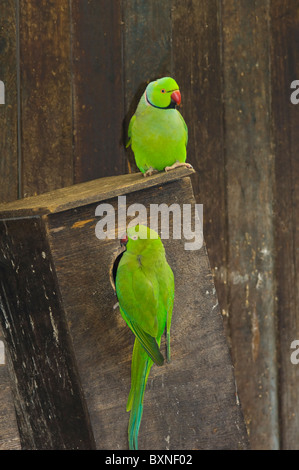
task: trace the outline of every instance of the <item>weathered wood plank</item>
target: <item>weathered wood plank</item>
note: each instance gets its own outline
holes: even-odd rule
[[[11,385],[8,370],[8,364],[9,358],[7,357],[8,351],[4,350],[4,362],[0,361],[0,450],[20,450],[20,442],[19,433],[17,425],[14,405],[11,390]],[[1,326],[0,337],[1,347],[4,343],[4,338],[2,334],[2,328]]]
[[[274,161],[272,151],[270,125],[270,74],[269,63],[270,41],[269,0],[257,2],[226,0],[222,4],[224,98],[225,106],[225,133],[227,192],[228,248],[229,318],[236,377],[240,398],[250,435],[252,449],[278,449],[279,443],[278,403],[275,314],[275,294],[273,265],[274,259],[273,214]]]
[[[68,185],[73,184],[72,103],[70,67],[70,25],[69,4],[68,0],[59,0],[45,1],[33,0],[29,2],[20,2],[20,59],[21,95],[22,163],[23,196],[37,194]]]
[[[124,84],[125,102],[124,143],[127,139],[127,130],[129,122],[144,91],[148,82],[157,78],[171,75],[172,70],[171,63],[171,34],[172,30],[171,11],[172,0],[151,0],[149,3],[142,0],[127,0],[123,2],[123,14],[124,30],[123,34],[124,48],[124,59],[123,63],[125,80]],[[129,149],[127,153],[130,171],[136,171],[136,165],[132,151]]]
[[[290,88],[292,81],[299,78],[299,26],[298,5],[294,2],[272,0],[271,5],[271,30],[272,46],[271,50],[272,102],[272,134],[275,147],[276,217],[276,267],[275,271],[277,282],[278,312],[279,340],[279,377],[280,421],[281,429],[280,436],[282,449],[299,449],[299,393],[298,389],[299,375],[299,366],[291,363],[290,358],[290,348],[291,342],[299,337],[299,315],[298,311],[299,299],[299,262],[298,251],[299,241],[297,228],[299,224],[299,191],[298,187],[299,169],[299,138],[298,134],[299,120],[299,106],[291,103],[290,96],[294,90]]]
[[[18,105],[17,102],[18,97],[17,84],[17,55],[16,32],[16,2],[13,0],[0,0],[0,53],[1,57],[0,78],[4,83],[5,87],[5,104],[0,104],[0,127],[1,131],[0,148],[0,202],[5,202],[17,199],[18,195],[18,139],[17,135],[18,131],[17,126],[18,121],[17,116]]]
[[[140,448],[153,449],[235,449],[248,447],[245,427],[237,400],[232,366],[224,334],[222,320],[205,247],[197,251],[184,251],[184,240],[173,240],[171,236],[169,240],[163,240],[169,262],[174,271],[176,282],[175,307],[172,324],[172,362],[161,368],[153,367],[150,376],[145,396],[143,418],[140,433]],[[99,219],[94,216],[98,202],[60,213],[47,215],[49,239],[78,367],[89,409],[93,431],[98,449],[127,449],[128,415],[125,410],[130,384],[130,365],[132,354],[133,336],[117,311],[112,309],[117,299],[110,283],[110,271],[119,249],[119,239],[98,240],[95,235],[95,225]],[[137,202],[148,208],[153,204],[195,204],[189,178],[157,186],[147,187],[138,192],[127,191],[127,206]],[[113,198],[103,201],[112,205],[118,217],[118,199]]]
[[[63,188],[34,197],[25,198],[18,201],[0,205],[0,214],[2,218],[14,216],[17,217],[38,214],[46,214],[50,212],[58,212],[113,197],[121,195],[129,191],[134,192],[173,181],[192,174],[195,171],[185,168],[180,168],[166,173],[161,172],[150,177],[144,178],[140,172],[132,174],[104,178],[84,183],[77,184],[70,187]]]
[[[18,66],[17,47],[17,3],[13,0],[0,0],[0,53],[1,57],[0,74],[0,78],[3,82],[5,87],[5,104],[0,104],[0,127],[1,131],[0,146],[0,202],[7,202],[17,199],[19,190],[18,185],[18,90],[17,68]],[[8,366],[6,361],[5,364],[0,364],[0,450],[20,449],[20,442],[11,392],[10,384],[8,374]],[[0,340],[3,341],[2,330],[0,325]]]
[[[101,177],[125,173],[127,163],[122,139],[124,110],[123,89],[122,44],[122,31],[121,0],[93,0],[86,2],[76,0],[71,2],[72,42],[72,69],[74,120],[73,132],[74,136],[74,182],[77,183]]]
[[[94,445],[93,438],[77,372],[72,353],[72,349],[66,325],[54,268],[41,218],[35,218],[0,221],[0,255],[2,262],[2,268],[0,272],[0,318],[11,362],[11,378],[22,446],[22,449],[91,449]]]
[[[220,28],[220,3],[216,0],[191,1],[185,2],[174,0],[173,4],[172,19],[173,23],[172,38],[172,62],[173,73],[179,84],[182,94],[182,102],[180,110],[188,126],[189,136],[187,151],[187,159],[197,171],[192,177],[192,183],[196,200],[204,205],[204,234],[221,309],[225,322],[227,322],[227,287],[226,280],[227,258],[226,196],[226,183],[223,138],[222,64],[221,59]]]

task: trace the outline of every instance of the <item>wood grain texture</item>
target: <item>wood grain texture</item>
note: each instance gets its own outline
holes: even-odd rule
[[[11,389],[11,385],[8,370],[8,356],[7,358],[8,351],[5,347],[5,364],[0,364],[0,450],[19,450],[21,447],[19,433],[17,425],[14,404]],[[0,341],[5,342],[5,340],[2,334],[2,328],[1,326],[0,335]]]
[[[74,154],[74,182],[77,183],[101,177],[125,173],[127,165],[122,137],[124,112],[122,48],[122,17],[121,0],[97,0],[85,1],[77,0],[71,2],[72,41],[72,65]]]
[[[38,194],[73,183],[72,111],[72,103],[70,69],[70,23],[69,4],[68,0],[41,1],[33,0],[29,2],[20,2],[20,32],[21,100],[22,156],[22,175],[23,185],[22,192],[23,196]]]
[[[16,2],[12,0],[7,1],[1,0],[0,5],[1,14],[0,19],[0,53],[1,57],[0,74],[0,80],[4,81],[5,89],[5,104],[0,106],[0,127],[1,131],[0,148],[0,203],[17,199],[18,195],[18,161],[17,112],[18,108],[17,101],[17,73],[16,22]]]
[[[228,251],[229,315],[233,357],[239,393],[249,431],[251,446],[255,449],[277,449],[279,445],[278,403],[275,312],[273,209],[274,163],[270,125],[270,72],[269,63],[270,43],[269,0],[254,2],[226,0],[222,4],[225,121],[225,138],[227,187]]]
[[[125,107],[124,134],[124,142],[127,142],[127,131],[130,119],[134,113],[138,103],[146,87],[149,82],[158,78],[171,75],[172,70],[171,39],[172,28],[171,13],[172,0],[151,0],[149,3],[142,0],[127,0],[123,2],[123,21],[124,25],[123,34],[123,55]],[[130,171],[137,171],[133,153],[130,148],[127,152]]]
[[[173,1],[172,21],[173,25],[172,36],[172,64],[173,72],[179,84],[182,95],[182,102],[180,110],[188,126],[189,138],[187,150],[187,159],[197,171],[192,177],[192,184],[196,200],[204,205],[204,234],[221,309],[225,322],[227,322],[227,286],[226,282],[227,252],[226,191],[226,178],[224,154],[222,81],[220,3],[216,0],[206,0],[199,2],[190,0],[187,2]]]
[[[184,240],[173,240],[164,240],[168,260],[174,271],[176,282],[175,306],[172,324],[172,362],[161,369],[153,366],[145,396],[144,411],[140,434],[140,449],[232,449],[247,448],[247,436],[240,408],[237,400],[232,366],[224,334],[222,320],[205,247],[198,251],[184,251]],[[130,365],[134,338],[122,319],[118,311],[113,309],[116,299],[110,280],[110,271],[119,249],[119,239],[98,240],[95,235],[95,225],[99,219],[95,215],[96,203],[47,216],[49,239],[59,283],[67,320],[84,392],[87,402],[96,443],[98,449],[127,449],[127,438],[128,414],[125,410],[130,384]],[[189,178],[179,180],[127,193],[127,205],[138,202],[149,208],[151,203],[159,204],[164,203],[195,204]],[[115,207],[117,218],[118,200],[113,198],[104,201]]]
[[[298,127],[299,123],[299,106],[292,104],[289,97],[294,90],[290,89],[291,82],[299,77],[299,12],[297,3],[273,0],[271,4],[271,28],[272,46],[271,50],[272,76],[272,133],[275,146],[276,216],[276,267],[275,272],[277,280],[278,312],[279,338],[279,385],[281,436],[281,449],[299,449],[299,395],[298,391],[299,367],[290,362],[290,343],[299,336],[299,315],[298,311],[299,297],[299,281],[298,277],[299,267],[298,247],[299,243],[298,235],[299,213],[298,209],[299,197],[298,183],[299,173],[298,153],[299,149]]]
[[[0,54],[1,58],[0,71],[0,80],[4,81],[5,89],[5,104],[0,106],[0,131],[1,135],[0,142],[0,203],[15,200],[18,196],[18,118],[17,114],[18,110],[17,49],[17,6],[15,0],[0,0]],[[8,373],[8,367],[7,363],[0,365],[0,450],[16,449],[20,449],[20,440],[17,426]],[[3,340],[2,329],[0,325],[0,339]]]
[[[45,236],[42,220],[38,217],[25,219],[0,221],[0,258],[2,262],[2,268],[0,272],[0,317],[10,360],[10,373],[21,441],[22,449],[91,449],[94,445],[88,417],[72,353],[53,265]]]
[[[80,183],[69,187],[63,188],[37,196],[30,197],[10,203],[0,205],[0,214],[2,218],[11,217],[31,216],[37,214],[46,214],[50,212],[58,212],[103,200],[130,192],[134,192],[176,180],[193,174],[195,170],[184,168],[180,168],[169,172],[161,172],[150,177],[144,177],[140,172],[132,174],[103,178],[84,183]]]

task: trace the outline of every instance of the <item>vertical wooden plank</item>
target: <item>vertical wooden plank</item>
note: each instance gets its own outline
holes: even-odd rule
[[[157,78],[170,75],[170,77],[172,72],[171,61],[171,35],[172,29],[171,12],[172,0],[152,0],[148,2],[141,0],[123,0],[124,44],[124,74],[125,82],[124,86],[125,96],[125,106],[124,139],[127,140],[127,130],[130,118],[134,113],[139,100],[146,87],[147,83]],[[131,170],[138,170],[135,163],[133,154],[130,149],[127,153]]]
[[[0,450],[20,450],[20,441],[16,418],[14,405],[11,390],[11,385],[8,370],[8,362],[7,351],[5,348],[3,356],[0,355],[1,360],[0,361]],[[0,347],[4,346],[4,339],[1,327],[0,334]]]
[[[269,0],[262,0],[258,2],[223,0],[222,9],[224,84],[226,168],[228,190],[227,197],[229,276],[229,316],[232,345],[232,350],[239,393],[248,428],[252,449],[277,449],[279,445],[277,389],[276,336],[274,315],[275,307],[275,295],[273,265],[274,252],[273,229],[273,201],[274,165],[271,141],[270,122],[270,80],[269,57],[270,47]]]
[[[204,204],[204,234],[212,270],[214,277],[221,310],[225,320],[227,319],[226,266],[227,262],[226,197],[225,164],[224,160],[223,131],[222,72],[220,38],[220,5],[218,0],[204,0],[200,2],[193,0],[186,2],[175,0],[173,4],[172,20],[173,18],[172,49],[173,71],[179,83],[182,93],[182,103],[180,110],[188,126],[189,134],[189,139],[187,151],[187,160],[193,165],[197,172],[192,178],[193,189],[198,202]]]
[[[0,221],[0,258],[6,260],[5,268],[0,271],[0,319],[10,353],[12,386],[14,390],[14,398],[23,449],[55,450],[88,449],[94,448],[94,440],[75,362],[53,263],[47,240],[47,234],[44,228],[43,221],[40,217]]]
[[[299,258],[298,253],[299,239],[297,227],[299,226],[299,191],[298,187],[299,171],[299,137],[298,133],[299,121],[299,105],[292,104],[290,98],[291,94],[294,90],[290,88],[292,81],[299,79],[299,11],[297,2],[291,2],[272,0],[271,5],[271,32],[272,44],[271,53],[273,138],[276,151],[275,167],[276,193],[276,270],[278,306],[280,382],[279,396],[280,400],[281,449],[299,449],[299,393],[298,389],[299,373],[299,366],[292,363],[290,359],[291,351],[290,346],[292,341],[299,338],[299,315],[298,311],[299,299]]]
[[[0,104],[0,131],[1,135],[0,140],[0,202],[5,202],[17,199],[18,195],[18,149],[17,126],[17,68],[16,45],[16,5],[14,0],[0,0],[0,54],[1,58],[0,67],[0,80],[3,81],[5,88],[5,104]]]
[[[16,23],[17,19],[16,4],[15,0],[0,0],[0,54],[1,58],[0,67],[0,80],[3,81],[5,88],[5,104],[0,104],[0,202],[7,202],[17,199],[18,195],[18,132],[17,123],[18,101],[17,78],[17,32]],[[9,381],[7,361],[0,364],[0,450],[13,449],[20,449],[20,444],[19,436]],[[0,328],[0,341],[4,341],[1,326]]]
[[[20,60],[21,96],[22,158],[23,196],[37,194],[72,184],[73,180],[72,120],[71,101],[70,56],[70,23],[69,4],[68,0],[32,0],[28,2],[20,2]]]
[[[72,40],[72,68],[74,115],[74,182],[81,182],[101,177],[124,173],[127,167],[122,135],[124,114],[123,103],[122,34],[122,21],[121,0],[94,0],[86,1],[76,0],[71,2]]]

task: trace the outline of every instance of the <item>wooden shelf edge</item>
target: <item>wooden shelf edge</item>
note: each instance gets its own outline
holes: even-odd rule
[[[192,175],[196,171],[186,168],[179,168],[169,172],[161,172],[146,178],[140,173],[134,173],[97,179],[82,183],[77,184],[59,189],[36,196],[21,199],[8,203],[0,204],[0,219],[8,219],[20,217],[29,217],[54,213],[62,212],[66,210],[119,196],[168,183]]]

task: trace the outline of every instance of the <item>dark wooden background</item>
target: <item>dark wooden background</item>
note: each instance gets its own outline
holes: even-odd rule
[[[290,103],[290,83],[299,77],[299,10],[297,2],[290,0],[114,0],[0,0],[0,78],[6,85],[6,104],[0,106],[0,203],[100,177],[135,171],[132,155],[126,153],[124,146],[127,124],[147,81],[165,75],[172,75],[179,84],[182,95],[181,111],[189,128],[188,159],[197,171],[193,179],[193,188],[198,202],[204,203],[204,232],[235,369],[237,383],[252,449],[299,449],[299,367],[290,362],[290,343],[299,337],[299,257],[298,253],[299,193],[299,107]],[[14,416],[6,367],[0,364],[0,449],[18,447],[18,440],[13,436]]]

